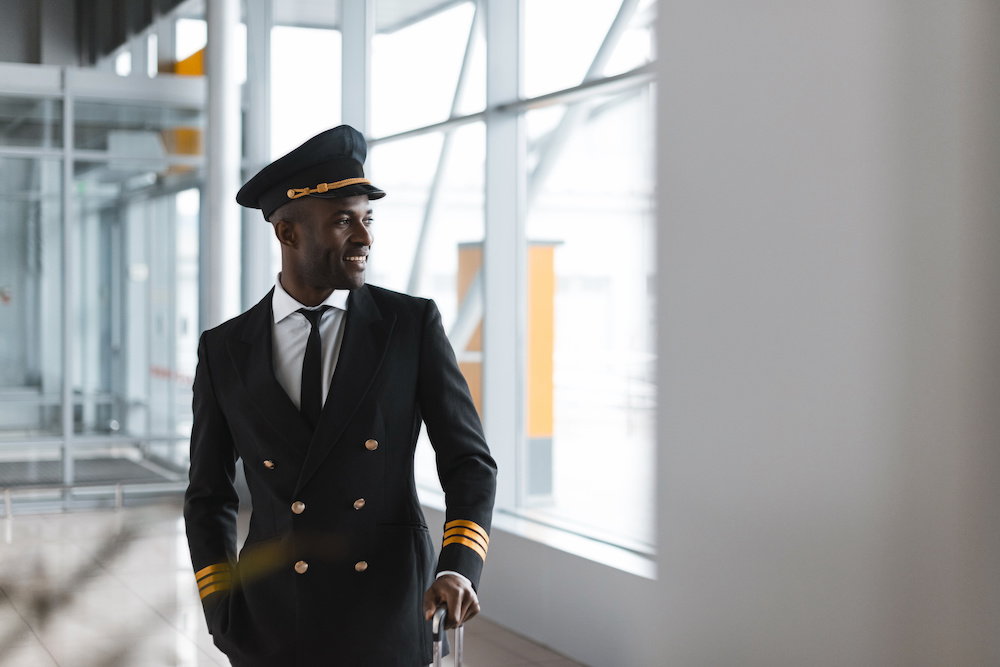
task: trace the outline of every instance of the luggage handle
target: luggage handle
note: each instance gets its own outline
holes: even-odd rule
[[[436,610],[433,616],[432,623],[432,632],[434,644],[433,649],[433,667],[441,667],[442,663],[441,644],[446,633],[445,628],[445,620],[447,613],[447,607],[442,604]],[[455,663],[455,667],[462,667],[464,630],[464,625],[459,625],[455,631],[455,651],[454,655]]]

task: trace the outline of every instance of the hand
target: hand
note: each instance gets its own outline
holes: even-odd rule
[[[424,594],[423,606],[426,620],[431,620],[437,607],[444,603],[447,607],[448,611],[445,621],[445,629],[452,629],[466,622],[479,613],[480,607],[477,594],[470,584],[451,574],[444,574],[438,578]]]

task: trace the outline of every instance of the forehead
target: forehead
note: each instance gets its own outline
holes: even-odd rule
[[[363,214],[371,210],[371,205],[367,195],[359,195],[350,197],[328,198],[308,197],[300,200],[304,207],[310,214],[321,215],[331,215],[344,212],[345,213]]]

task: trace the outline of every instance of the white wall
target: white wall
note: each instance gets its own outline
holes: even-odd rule
[[[1000,382],[1000,4],[982,1],[708,2],[660,0],[660,167],[660,576],[663,631],[658,665],[999,665]]]
[[[659,579],[654,584],[497,531],[483,582],[483,613],[592,666],[1000,665],[1000,214],[1000,3],[968,0],[840,0],[836,2],[660,0],[659,285],[660,420]]]

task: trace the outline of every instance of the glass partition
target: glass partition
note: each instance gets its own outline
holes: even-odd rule
[[[62,173],[60,160],[0,156],[0,264],[0,441],[60,434],[63,378],[62,323],[63,319],[62,203]]]
[[[45,97],[41,98],[20,96],[0,95],[0,146],[57,148],[63,145],[63,129],[62,125],[63,105],[61,100]]]
[[[184,486],[198,323],[198,195],[205,103],[192,88],[177,87],[180,98],[170,104],[130,98],[128,81],[87,73],[85,98],[65,89],[61,97],[0,94],[0,266],[0,468],[5,512],[92,506],[122,501],[123,488],[181,491]],[[65,103],[76,98],[67,113],[73,120],[71,137],[64,137]],[[78,77],[66,75],[63,83],[71,89]]]
[[[203,112],[197,109],[138,103],[79,100],[74,104],[74,149],[106,151],[115,155],[153,158],[171,155],[196,155],[202,152]]]

